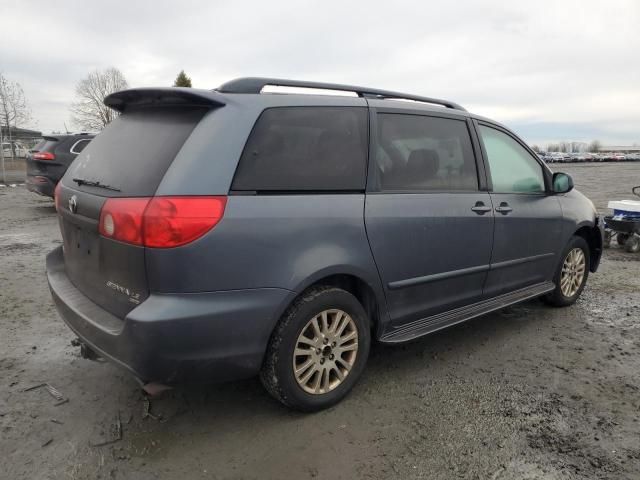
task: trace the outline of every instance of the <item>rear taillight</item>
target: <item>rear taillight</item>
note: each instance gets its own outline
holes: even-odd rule
[[[190,243],[203,235],[212,228],[222,219],[226,203],[226,197],[153,197],[150,202],[144,214],[144,246],[159,248],[170,248]]]
[[[213,228],[222,219],[226,203],[226,197],[222,196],[187,196],[183,197],[121,198],[109,198],[102,207],[98,232],[105,237],[127,243],[154,248],[171,248],[187,244],[197,239]]]
[[[143,234],[142,229],[144,212],[149,203],[150,198],[113,198],[106,201],[101,210],[99,229],[100,234],[106,237],[123,242],[138,245],[143,245]]]
[[[45,160],[50,161],[55,160],[56,157],[54,153],[48,152],[36,152],[32,154],[32,158],[36,160]]]
[[[60,211],[60,200],[61,182],[58,182],[54,190],[54,200],[56,211]]]

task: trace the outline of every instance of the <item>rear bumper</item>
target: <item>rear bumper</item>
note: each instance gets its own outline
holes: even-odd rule
[[[55,189],[56,183],[47,177],[43,176],[35,175],[27,175],[25,183],[28,190],[37,194],[53,198]]]
[[[65,272],[62,246],[47,255],[47,277],[54,301],[60,316],[81,340],[101,355],[131,372],[143,382],[214,381],[233,380],[253,376],[259,371],[271,332],[282,312],[293,298],[294,293],[284,289],[268,288],[185,294],[152,294],[122,320],[110,314],[83,295],[69,280]]]

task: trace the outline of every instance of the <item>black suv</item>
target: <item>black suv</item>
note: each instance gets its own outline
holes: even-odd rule
[[[27,173],[26,184],[29,191],[53,198],[56,185],[63,176],[71,163],[95,136],[95,134],[83,133],[75,134],[53,135],[46,136],[26,155]]]
[[[602,224],[592,203],[575,189],[569,175],[552,172],[517,136],[496,122],[471,114],[453,102],[366,88],[248,77],[230,82],[213,91],[175,88],[126,90],[106,97],[105,104],[122,112],[81,154],[58,185],[55,197],[64,244],[47,256],[48,281],[59,313],[88,348],[128,369],[143,382],[169,383],[192,377],[226,381],[259,374],[269,393],[293,409],[316,410],[336,403],[351,389],[364,369],[372,339],[394,345],[536,296],[555,306],[569,306],[578,299],[590,273],[597,270],[602,248]],[[267,93],[276,86],[306,88],[317,94]]]

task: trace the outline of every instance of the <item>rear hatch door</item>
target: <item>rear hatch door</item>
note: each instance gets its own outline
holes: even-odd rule
[[[56,200],[63,239],[66,272],[71,282],[85,295],[101,307],[122,319],[149,295],[145,266],[145,248],[105,238],[99,234],[98,226],[102,207],[110,197],[153,197],[165,173],[189,136],[208,109],[198,105],[173,105],[168,107],[161,104],[156,106],[136,106],[127,109],[87,146],[71,165],[61,182]]]

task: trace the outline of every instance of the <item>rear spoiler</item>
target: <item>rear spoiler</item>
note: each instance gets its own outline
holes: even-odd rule
[[[223,96],[215,92],[197,89],[177,87],[167,87],[163,88],[138,88],[125,90],[113,93],[104,98],[104,104],[122,113],[126,108],[132,106],[149,106],[156,105],[179,106],[187,106],[213,108],[223,107],[225,104]]]

